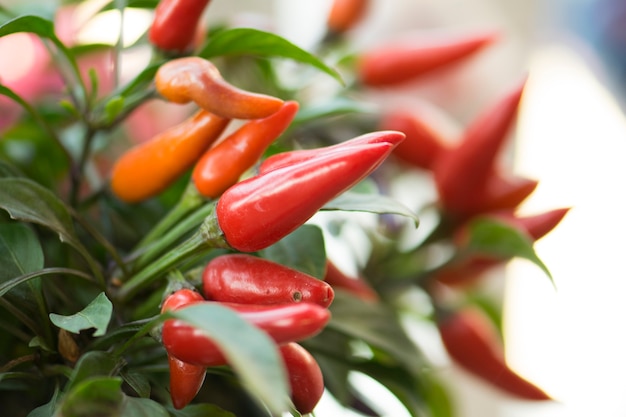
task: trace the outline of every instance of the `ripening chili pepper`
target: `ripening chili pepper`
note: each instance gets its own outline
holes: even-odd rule
[[[326,308],[310,303],[295,303],[275,305],[263,305],[224,303],[219,302],[220,305],[231,309],[240,314],[242,318],[264,331],[278,344],[298,341],[314,336],[322,330],[330,318],[330,312]],[[199,331],[194,327],[179,320],[165,320],[162,331],[162,341],[168,353],[188,363],[207,367],[227,364],[227,359],[213,340],[207,335]],[[189,305],[195,305],[199,303],[217,303],[213,301],[199,301]]]
[[[515,119],[525,83],[522,83],[477,117],[466,130],[461,141],[458,145],[442,155],[433,168],[434,178],[438,193],[441,206],[449,213],[459,215],[465,215],[475,209],[476,197],[487,184],[489,177],[493,175],[498,155],[502,149],[508,133]]]
[[[326,271],[324,281],[329,284],[335,289],[343,289],[366,301],[378,301],[379,299],[378,295],[370,285],[360,276],[352,277],[349,276],[342,271],[331,261],[327,261],[326,266]]]
[[[274,169],[291,165],[315,158],[344,148],[360,145],[385,142],[396,146],[404,141],[404,136],[395,131],[387,130],[367,133],[340,143],[320,148],[312,149],[303,149],[284,152],[272,155],[262,161],[259,167],[259,173],[263,174]]]
[[[138,144],[120,156],[112,169],[110,186],[114,194],[122,200],[131,203],[143,201],[156,195],[164,190],[174,182],[198,160],[209,146],[217,140],[229,123],[229,119],[223,118],[204,110],[200,110],[187,120],[159,134],[149,141]]]
[[[240,89],[225,81],[216,66],[208,60],[196,56],[180,58],[168,61],[159,68],[155,76],[155,86],[160,95],[169,101],[182,104],[193,101],[201,108],[225,118],[236,119],[254,119],[267,117],[279,110],[283,103],[281,99]]]
[[[216,206],[217,221],[225,240],[229,246],[242,252],[253,252],[270,246],[298,228],[314,215],[322,206],[348,189],[367,176],[383,162],[393,149],[393,144],[385,142],[349,147],[292,165],[276,169],[240,182],[227,190],[219,199]]]
[[[168,362],[170,374],[170,394],[173,404],[176,409],[182,409],[193,400],[202,386],[206,375],[206,371],[205,367],[187,363],[180,360],[172,355],[168,353]],[[175,292],[166,298],[162,307],[162,312],[179,309],[187,305],[192,302],[201,301],[203,298],[199,293],[189,289],[183,289]]]
[[[301,414],[307,414],[312,412],[324,393],[324,382],[322,372],[316,360],[305,348],[298,344],[292,342],[278,347],[286,369],[291,389],[291,399],[297,411]]]
[[[277,112],[265,118],[252,120],[246,123],[215,146],[206,151],[196,164],[192,174],[193,181],[200,194],[207,198],[216,198],[237,182],[242,174],[253,166],[261,157],[270,144],[284,132],[295,116],[299,107],[298,103],[294,101],[286,101]]]
[[[216,301],[246,304],[276,304],[305,302],[312,303],[325,307],[330,305],[334,297],[333,289],[329,284],[304,273],[266,259],[246,254],[225,254],[212,259],[205,267],[202,274],[203,290],[206,299]]]
[[[401,131],[406,134],[406,139],[396,147],[393,154],[401,160],[413,166],[423,169],[431,169],[440,156],[448,150],[450,141],[428,121],[413,111],[405,111],[399,110],[383,115],[379,123],[380,129]]]
[[[327,27],[330,32],[336,34],[344,33],[355,26],[365,15],[370,4],[370,0],[333,0],[331,7],[327,16]]]
[[[364,52],[360,57],[356,69],[358,78],[364,85],[376,88],[390,86],[397,86],[415,79],[426,74],[455,64],[472,55],[493,42],[498,38],[495,32],[466,33],[461,36],[452,36],[412,39],[385,44]]]
[[[516,397],[531,400],[548,400],[552,398],[542,390],[513,371],[506,363],[503,349],[497,331],[486,317],[474,309],[465,309],[443,318],[438,322],[438,326],[442,341],[451,359],[467,371],[498,388]]]
[[[153,45],[162,50],[180,53],[188,51],[193,43],[200,19],[210,0],[160,0],[154,11],[154,18],[148,33],[148,38]]]

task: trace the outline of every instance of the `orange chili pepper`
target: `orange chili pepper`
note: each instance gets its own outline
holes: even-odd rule
[[[217,197],[237,182],[242,174],[253,166],[261,157],[263,153],[272,142],[285,131],[297,113],[299,106],[296,101],[286,101],[279,111],[266,118],[249,121],[204,154],[195,166],[193,171],[192,178],[197,189],[204,197],[211,198]]]
[[[370,0],[334,0],[331,6],[327,19],[327,26],[330,32],[337,33],[343,33],[355,26],[363,17],[365,15],[370,3]]]
[[[174,59],[162,65],[155,75],[156,90],[166,99],[175,103],[187,103],[193,101],[200,107],[221,117],[235,119],[254,119],[267,117],[280,109],[283,103],[281,99],[267,95],[254,93],[240,89],[225,81],[216,66],[211,62],[205,59],[193,56]]]
[[[135,146],[124,153],[116,162],[112,170],[110,183],[113,193],[122,200],[131,203],[143,201],[156,195],[168,187],[196,162],[202,154],[223,132],[230,120],[203,110],[200,110],[187,120],[159,134],[151,140]]]

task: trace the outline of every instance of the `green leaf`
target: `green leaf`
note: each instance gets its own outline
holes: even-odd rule
[[[39,277],[46,275],[60,274],[71,275],[83,278],[87,280],[91,280],[91,276],[81,271],[67,268],[45,268],[40,270],[25,274],[19,276],[1,283],[0,286],[0,297],[4,296],[9,291],[21,284]]]
[[[304,50],[287,40],[275,34],[255,29],[247,28],[236,28],[233,29],[221,31],[210,37],[207,44],[203,48],[198,55],[207,58],[226,55],[243,55],[241,54],[268,57],[280,57],[290,59],[313,66],[331,76],[343,84],[343,80],[338,72],[328,66],[314,55]]]
[[[111,122],[123,111],[124,107],[125,99],[121,96],[116,96],[107,101],[105,106],[105,110],[106,118],[107,122]]]
[[[46,227],[57,233],[61,241],[69,244],[77,250],[90,264],[94,273],[99,272],[98,267],[90,254],[82,244],[76,235],[69,209],[60,199],[49,190],[35,182],[25,178],[0,178],[0,208],[6,210],[13,219],[38,224]]]
[[[554,285],[553,277],[547,267],[535,252],[533,240],[521,231],[501,221],[484,218],[478,218],[470,223],[468,229],[468,241],[467,248],[472,251],[482,254],[490,255],[505,259],[509,259],[515,257],[523,258],[532,262],[544,271]]]
[[[121,407],[124,400],[124,396],[121,390],[122,379],[117,377],[96,377],[86,380],[78,384],[70,391],[66,395],[55,417],[82,417],[105,416],[119,416]]]
[[[396,314],[390,307],[381,303],[366,303],[352,295],[340,290],[336,290],[334,300],[330,307],[332,315],[327,328],[332,329],[363,341],[369,345],[378,348],[393,358],[407,369],[415,373],[420,373],[424,364],[424,359],[420,351],[407,335]]]
[[[217,344],[240,379],[243,386],[251,395],[267,407],[271,412],[279,414],[289,410],[288,397],[289,389],[283,364],[275,344],[268,335],[242,318],[234,311],[217,304],[203,304],[184,308],[170,314],[192,325],[208,335]]]
[[[375,107],[363,102],[350,99],[343,97],[335,97],[330,100],[322,103],[304,106],[300,108],[293,121],[291,127],[301,124],[308,123],[315,120],[325,118],[357,113],[358,114],[375,114]]]
[[[9,177],[19,177],[23,175],[18,168],[13,165],[7,161],[3,159],[0,159],[0,178]]]
[[[419,219],[417,215],[404,205],[398,201],[392,198],[380,194],[362,193],[349,190],[326,204],[322,210],[335,210],[368,212],[378,214],[392,214],[401,215],[409,218],[414,221],[416,228],[419,224]]]
[[[138,398],[127,396],[125,395],[122,403],[121,412],[119,413],[119,417],[168,417],[170,416],[167,410],[160,404],[153,400],[146,398]]]
[[[56,389],[50,401],[49,402],[34,409],[30,411],[26,417],[49,417],[53,415],[57,404],[59,391]]]
[[[57,39],[54,30],[54,26],[52,22],[39,16],[31,15],[26,15],[24,16],[20,16],[6,22],[0,26],[0,37],[2,37],[13,33],[26,32],[32,33],[44,38],[53,39]]]
[[[44,260],[43,251],[36,235],[32,229],[26,225],[21,223],[8,223],[4,224],[0,224],[0,282],[3,282],[14,277],[22,275],[42,269],[44,265]]]
[[[76,364],[69,378],[69,381],[65,391],[69,392],[75,386],[86,380],[96,377],[104,377],[112,375],[118,364],[114,357],[110,353],[103,351],[91,351],[82,355]]]
[[[112,315],[113,307],[111,302],[103,291],[88,305],[81,311],[73,315],[68,316],[64,316],[53,313],[49,315],[51,321],[58,327],[77,334],[82,330],[93,328],[96,329],[94,336],[101,336],[105,334]]]
[[[308,274],[317,278],[323,279],[326,268],[326,257],[323,234],[321,230],[318,226],[305,224],[275,244],[261,251],[260,255],[265,258]]]
[[[230,412],[224,410],[215,405],[211,404],[192,404],[181,410],[174,410],[172,413],[173,416],[178,417],[237,417]]]
[[[145,375],[141,373],[137,372],[122,372],[122,376],[125,382],[134,390],[136,394],[143,398],[149,398],[151,392],[151,388],[150,383]]]

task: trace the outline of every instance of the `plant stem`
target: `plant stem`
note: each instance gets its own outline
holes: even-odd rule
[[[160,278],[165,278],[168,271],[187,260],[216,248],[229,248],[219,228],[213,211],[201,225],[198,231],[171,251],[166,254],[155,262],[150,264],[135,275],[128,281],[122,285],[117,294],[118,301],[125,302],[139,291]]]
[[[214,202],[206,204],[184,218],[172,228],[160,239],[154,242],[149,246],[145,250],[133,265],[136,270],[144,267],[157,256],[161,254],[176,241],[202,223],[202,222],[214,209]]]

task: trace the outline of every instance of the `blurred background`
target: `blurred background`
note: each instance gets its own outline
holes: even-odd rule
[[[462,125],[484,106],[523,77],[529,76],[515,132],[514,170],[526,177],[540,179],[539,186],[523,207],[531,213],[569,205],[573,208],[556,230],[536,244],[536,250],[554,276],[554,287],[537,267],[521,260],[507,266],[505,282],[496,289],[505,299],[505,329],[507,356],[510,364],[557,399],[554,404],[529,404],[512,400],[448,364],[444,372],[458,396],[459,417],[572,417],[585,416],[622,417],[626,415],[626,339],[623,335],[623,319],[626,315],[626,278],[621,264],[626,228],[623,180],[626,176],[626,125],[624,115],[626,104],[626,2],[618,0],[375,0],[366,19],[348,35],[355,49],[382,42],[408,31],[455,31],[480,28],[500,30],[502,37],[494,46],[453,73],[441,75],[436,83],[420,83],[403,90],[404,99],[423,99],[445,108]],[[277,22],[276,31],[307,50],[323,37],[323,27],[330,0],[213,0],[208,18],[219,22],[240,5],[248,11],[241,24]],[[371,385],[372,394],[386,417],[402,417],[407,414],[377,386]],[[126,16],[127,36],[140,36],[150,22],[149,15]],[[337,407],[330,398],[324,398],[318,409],[318,415],[351,416]],[[107,37],[109,22],[81,29],[81,36]],[[29,3],[16,0],[0,0],[0,5],[11,6]],[[15,66],[3,54],[0,67]],[[142,59],[141,51],[131,51],[135,59]],[[444,354],[440,362],[447,364]]]

